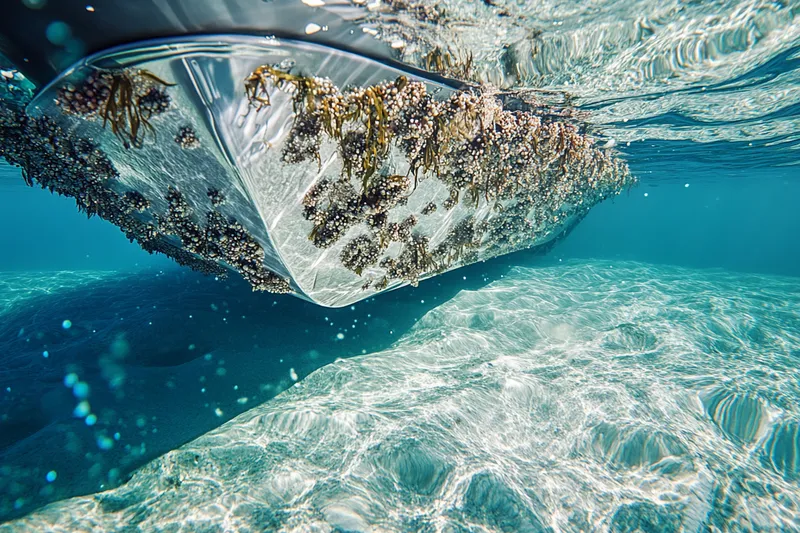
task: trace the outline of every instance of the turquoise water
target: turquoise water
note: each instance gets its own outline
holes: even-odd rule
[[[795,2],[597,2],[583,7],[551,2],[532,4],[494,1],[474,4],[455,1],[433,3],[342,3],[359,14],[353,25],[396,51],[391,59],[424,67],[424,51],[446,42],[455,59],[474,54],[473,83],[532,88],[555,109],[571,109],[572,117],[627,162],[639,185],[593,207],[582,221],[550,249],[522,251],[480,262],[336,310],[290,296],[255,293],[240,277],[203,276],[140,249],[111,224],[76,211],[74,201],[25,184],[18,169],[0,163],[0,324],[0,531],[318,532],[590,532],[800,531],[800,136],[800,6]],[[436,5],[439,19],[420,7]],[[510,49],[520,60],[509,69]]]
[[[117,486],[133,468],[244,411],[229,423],[144,467],[115,491],[63,502],[11,525],[10,530],[71,531],[78,527],[111,532],[134,524],[142,530],[214,530],[222,521],[239,531],[306,530],[335,526],[344,531],[369,530],[371,523],[395,531],[433,530],[437,527],[516,531],[611,529],[615,531],[796,530],[800,447],[797,356],[800,351],[800,285],[795,277],[606,260],[569,260],[546,266],[531,265],[493,271],[486,281],[445,280],[441,286],[405,291],[344,311],[322,310],[287,298],[265,308],[256,297],[241,298],[235,290],[178,273],[128,276],[98,272],[7,275],[3,291],[16,301],[5,312],[7,328],[34,331],[8,343],[18,355],[4,372],[17,412],[10,413],[30,436],[4,449],[4,472],[14,482],[6,490],[52,498]],[[73,371],[90,386],[92,409],[101,414],[92,429],[70,417],[70,392],[60,381],[64,371]],[[60,286],[50,294],[31,294],[31,284]],[[109,450],[98,450],[99,443],[119,432]],[[72,317],[72,329],[60,332],[62,316]],[[59,472],[55,483],[41,481],[48,471]],[[51,350],[47,360],[38,352],[43,344]],[[333,331],[348,332],[338,343]],[[177,292],[164,297],[166,285]]]

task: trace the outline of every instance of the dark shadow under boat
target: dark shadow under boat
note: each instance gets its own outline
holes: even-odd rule
[[[555,242],[542,247],[458,269],[422,283],[418,288],[405,287],[342,309],[324,308],[290,296],[253,293],[242,279],[216,280],[186,270],[153,271],[102,280],[23,300],[4,313],[0,326],[0,383],[4,409],[0,416],[0,522],[23,515],[49,502],[110,488],[123,482],[131,472],[148,461],[191,440],[249,409],[274,397],[315,370],[336,360],[386,349],[414,325],[425,313],[463,290],[475,290],[503,276],[512,267],[537,261]],[[70,376],[87,385],[91,418],[78,407],[84,398],[65,382]],[[53,470],[58,478],[49,484],[46,477]]]

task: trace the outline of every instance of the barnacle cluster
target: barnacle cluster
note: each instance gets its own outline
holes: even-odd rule
[[[143,117],[149,118],[155,115],[159,115],[165,112],[169,109],[171,102],[171,97],[163,87],[151,86],[143,95],[138,98],[139,106]]]
[[[445,270],[453,264],[459,262],[466,264],[474,262],[477,258],[476,253],[481,244],[482,236],[485,230],[485,222],[476,223],[473,216],[468,216],[457,223],[450,231],[444,241],[437,246],[432,255],[441,270]]]
[[[625,164],[593,146],[593,140],[581,134],[574,125],[563,122],[546,122],[534,114],[522,111],[505,111],[495,95],[460,91],[441,102],[428,94],[425,84],[409,80],[405,77],[364,88],[354,88],[342,93],[327,80],[290,75],[271,67],[260,67],[257,86],[249,85],[247,93],[254,105],[269,105],[268,80],[280,87],[290,84],[295,87],[294,102],[297,117],[283,152],[292,151],[294,128],[313,132],[316,148],[319,144],[317,136],[323,133],[337,144],[343,163],[343,177],[354,177],[362,181],[362,192],[366,192],[373,176],[379,175],[391,146],[396,145],[409,161],[408,176],[418,180],[421,174],[433,174],[456,191],[467,189],[472,200],[512,197],[519,190],[537,188],[542,181],[566,177],[571,183],[584,178],[591,186],[600,181],[610,184],[625,184],[630,178]],[[298,162],[309,157],[289,158],[285,154],[284,161]]]
[[[245,82],[245,91],[252,105],[258,108],[270,105],[269,86],[293,90],[293,100],[295,119],[283,152],[283,160],[289,163],[297,163],[312,159],[319,160],[319,146],[323,133],[338,143],[343,162],[345,175],[357,177],[362,183],[362,190],[366,190],[370,179],[381,167],[388,153],[393,136],[393,128],[404,103],[403,96],[408,97],[415,93],[424,94],[424,85],[420,83],[410,83],[406,77],[400,77],[396,81],[363,88],[354,88],[343,93],[327,79],[294,75],[269,66],[261,66]]]
[[[444,15],[444,9],[438,5],[427,2],[422,2],[410,0],[385,0],[383,3],[386,7],[395,12],[407,13],[414,17],[418,21],[422,22],[437,23]]]
[[[350,228],[363,223],[368,232],[347,243],[339,255],[343,265],[358,274],[376,264],[375,252],[386,252],[393,241],[403,244],[399,255],[376,260],[387,274],[372,287],[385,287],[391,279],[403,279],[415,283],[420,277],[488,256],[525,247],[554,230],[568,218],[582,215],[590,206],[634,183],[626,165],[609,152],[598,147],[572,123],[549,119],[541,110],[505,109],[497,92],[456,91],[443,100],[428,93],[426,85],[402,76],[393,81],[341,91],[325,78],[299,76],[267,65],[256,70],[246,82],[246,94],[257,109],[270,105],[270,88],[292,91],[295,119],[281,156],[287,165],[319,159],[320,144],[333,142],[343,163],[339,178],[325,177],[312,186],[303,199],[304,217],[313,223],[309,239],[319,248],[332,247]],[[390,212],[407,201],[422,179],[438,179],[450,193],[439,205],[449,212],[461,203],[469,211],[488,204],[491,213],[482,221],[461,217],[446,237],[432,246],[430,238],[415,232],[418,219],[415,214],[391,223]],[[442,50],[429,57],[433,69],[454,68],[454,64]],[[404,174],[396,174],[396,156],[401,155],[407,163]],[[420,210],[420,215],[432,215],[438,206],[433,200]]]
[[[183,126],[178,132],[174,140],[182,149],[192,149],[197,148],[200,144],[199,138],[193,128],[189,126]]]
[[[142,212],[146,210],[150,207],[150,203],[139,191],[128,191],[121,197],[126,207],[126,212]]]
[[[227,275],[226,270],[216,263],[201,258],[172,243],[166,239],[157,239],[140,242],[141,247],[146,251],[150,253],[161,253],[169,257],[181,266],[187,267],[206,275],[213,275],[224,279]]]
[[[550,228],[546,225],[538,226],[528,216],[533,206],[533,201],[529,198],[524,198],[510,206],[501,208],[503,215],[490,218],[483,240],[483,246],[488,254],[495,255],[521,248],[534,239],[538,233],[547,234]]]
[[[207,195],[211,203],[214,207],[218,207],[224,204],[226,201],[225,195],[221,192],[214,188],[212,188],[207,191]]]
[[[291,292],[288,282],[263,267],[264,251],[237,221],[226,219],[216,211],[209,212],[207,227],[202,227],[193,219],[192,210],[181,193],[171,187],[166,194],[168,208],[164,217],[153,215],[153,223],[136,215],[150,208],[150,202],[138,190],[117,194],[110,185],[120,176],[109,158],[91,141],[71,136],[49,117],[32,118],[22,108],[3,104],[0,108],[0,157],[21,168],[24,180],[31,186],[36,183],[50,191],[75,198],[79,210],[90,216],[96,215],[117,225],[131,241],[136,241],[148,252],[165,254],[180,264],[204,273],[224,277],[227,271],[215,261],[220,258],[239,270],[255,289],[276,292]],[[171,235],[179,236],[182,246],[173,243]]]
[[[459,191],[458,189],[451,189],[448,198],[445,199],[442,204],[443,208],[447,211],[450,211],[458,205]]]
[[[382,249],[380,245],[373,236],[366,234],[355,238],[344,247],[340,255],[340,259],[343,266],[354,272],[358,275],[361,275],[364,269],[377,263],[379,259]]]
[[[387,257],[381,260],[380,266],[386,270],[386,276],[382,283],[385,287],[386,280],[395,279],[402,279],[408,281],[415,287],[418,283],[420,278],[429,273],[436,271],[438,266],[429,250],[429,238],[419,234],[412,234],[408,238],[400,254],[396,259]]]
[[[397,242],[405,242],[412,238],[412,230],[418,222],[418,218],[414,215],[410,215],[399,222],[393,222],[388,224],[384,232],[381,232],[382,237],[385,237],[384,241]]]
[[[83,117],[88,117],[100,112],[108,101],[112,82],[110,74],[98,71],[94,71],[87,76],[82,83],[75,85],[69,84],[62,87],[58,90],[57,103],[64,112]]]
[[[360,194],[348,179],[333,180],[324,178],[312,186],[303,198],[304,217],[314,223],[309,239],[319,248],[327,248],[336,243],[349,228],[360,222],[366,222],[368,226],[380,232],[383,242],[388,226],[388,213],[391,208],[405,204],[410,186],[410,181],[407,177],[399,175],[381,175],[372,180],[365,191]]]
[[[399,205],[404,205],[407,201],[407,194],[410,189],[410,181],[408,177],[401,175],[390,175],[382,174],[372,180],[368,187],[364,192],[362,200],[365,207],[372,212],[387,212],[391,209]]]
[[[166,197],[169,206],[165,217],[158,217],[159,225],[165,232],[176,236],[180,239],[184,249],[210,261],[221,259],[237,269],[245,280],[249,281],[254,290],[261,290],[276,293],[290,293],[291,288],[288,282],[263,266],[264,250],[237,220],[227,218],[217,211],[213,210],[207,213],[205,227],[196,221],[192,209],[182,193],[169,186]]]
[[[361,197],[352,185],[346,180],[333,181],[324,178],[313,186],[304,197],[303,202],[304,209],[303,214],[306,219],[313,222],[313,228],[308,238],[319,248],[326,248],[331,246],[339,240],[347,230],[358,222],[361,214]]]
[[[150,121],[153,116],[163,113],[169,108],[170,98],[164,88],[175,84],[163,80],[147,70],[94,70],[79,84],[67,84],[58,90],[56,104],[66,113],[89,119],[95,118],[102,119],[104,127],[109,126],[126,148],[141,148],[148,132],[154,135],[155,131]]]
[[[395,258],[387,256],[380,260],[379,266],[385,269],[385,275],[371,286],[376,289],[386,288],[390,280],[401,279],[409,282],[412,286],[416,286],[421,278],[429,274],[444,272],[457,263],[468,264],[478,260],[478,250],[481,245],[481,237],[488,227],[486,221],[476,222],[471,215],[463,219],[452,228],[445,239],[438,246],[431,248],[430,238],[411,230],[416,223],[416,217],[411,215],[400,223],[393,224],[393,229],[398,232],[393,236],[403,244],[400,254]],[[371,284],[363,284],[362,289],[368,289]]]
[[[151,253],[159,252],[169,256],[181,264],[204,273],[225,276],[225,270],[217,264],[190,253],[170,243],[166,237],[154,224],[145,222],[134,216],[133,212],[144,205],[138,193],[117,194],[107,184],[120,176],[111,162],[101,150],[89,140],[72,137],[49,117],[32,118],[20,108],[0,106],[0,157],[21,168],[24,180],[30,186],[36,183],[52,192],[75,198],[78,209],[91,217],[96,215],[117,225],[131,241],[137,241],[143,249]]]
[[[250,283],[254,290],[276,293],[288,293],[292,292],[289,282],[263,266],[265,254],[263,249],[238,221],[231,218],[226,218],[217,211],[210,211],[207,216],[206,237],[208,241],[208,247],[207,252],[210,257],[220,257],[239,271],[244,279]]]
[[[205,236],[205,231],[192,219],[192,210],[182,193],[170,186],[165,197],[168,205],[165,217],[157,217],[160,227],[167,233],[175,235],[180,239],[185,249],[200,256],[206,255],[207,242]]]

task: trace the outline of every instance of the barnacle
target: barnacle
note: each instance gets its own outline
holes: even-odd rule
[[[381,249],[373,237],[369,235],[361,235],[348,243],[343,249],[340,255],[341,264],[350,270],[360,276],[364,268],[377,264]]]
[[[207,191],[207,195],[211,203],[214,207],[218,207],[222,205],[226,202],[226,198],[224,194],[217,189],[211,188]]]
[[[178,132],[174,140],[182,149],[193,149],[198,147],[200,143],[196,133],[192,127],[188,126],[183,126]]]

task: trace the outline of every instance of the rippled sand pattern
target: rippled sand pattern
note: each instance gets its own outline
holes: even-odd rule
[[[127,484],[108,492],[58,503],[3,527],[0,531],[167,531],[171,532],[352,531],[772,531],[800,529],[800,414],[797,407],[800,396],[800,280],[624,263],[590,262],[552,268],[518,269],[480,291],[464,292],[429,313],[391,349],[327,365],[282,395],[139,470]]]

